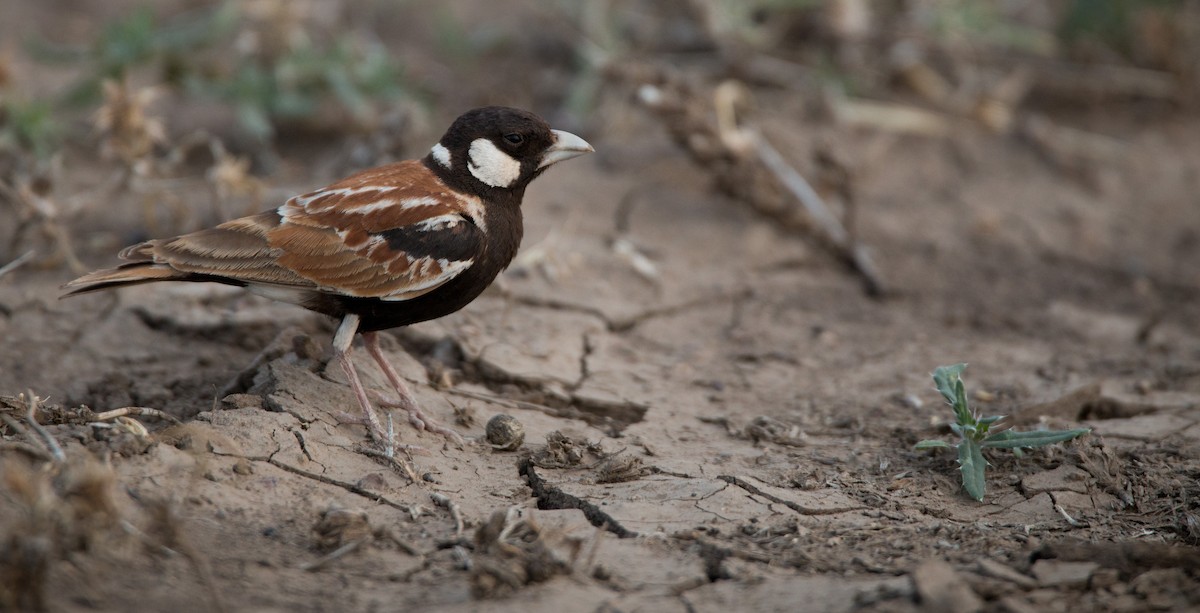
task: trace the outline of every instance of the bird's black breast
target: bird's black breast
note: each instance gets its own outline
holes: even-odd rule
[[[486,235],[469,216],[460,214],[458,222],[451,225],[443,224],[434,228],[427,228],[416,226],[408,226],[386,230],[379,234],[393,251],[404,252],[411,260],[427,257],[452,261],[462,261],[478,257],[481,247],[486,247]]]

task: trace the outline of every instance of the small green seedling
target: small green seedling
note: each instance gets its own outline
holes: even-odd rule
[[[985,469],[988,464],[981,453],[984,448],[999,448],[1010,449],[1019,457],[1024,449],[1044,446],[1069,440],[1090,432],[1087,428],[1058,431],[1035,431],[1019,432],[1006,429],[990,430],[1003,416],[991,416],[981,417],[970,409],[961,375],[967,365],[962,363],[954,365],[938,367],[932,374],[936,388],[953,408],[957,422],[949,426],[962,440],[956,446],[941,440],[924,440],[916,444],[915,449],[957,448],[963,486],[969,495],[978,501],[982,501],[985,493]]]

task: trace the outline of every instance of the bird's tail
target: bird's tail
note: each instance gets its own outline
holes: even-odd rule
[[[65,284],[60,289],[64,290],[63,297],[112,288],[151,282],[186,280],[190,275],[185,272],[174,269],[164,264],[143,261],[125,264],[116,268],[101,270],[89,273]]]

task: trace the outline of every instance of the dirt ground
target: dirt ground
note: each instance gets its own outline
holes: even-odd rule
[[[1073,175],[1019,140],[967,129],[952,139],[889,135],[838,126],[807,113],[783,92],[759,94],[760,113],[774,144],[799,165],[822,138],[870,165],[857,175],[857,237],[870,246],[890,290],[883,299],[867,298],[855,276],[810,239],[789,232],[713,189],[711,181],[642,109],[622,109],[584,133],[598,153],[556,167],[532,185],[524,202],[527,231],[519,260],[488,293],[457,315],[384,334],[385,347],[427,411],[467,436],[462,449],[397,420],[399,439],[424,448],[394,462],[374,454],[364,428],[334,418],[356,404],[329,352],[332,324],[316,315],[217,285],[153,285],[59,301],[57,287],[72,277],[64,267],[26,266],[0,279],[0,406],[19,419],[29,390],[46,399],[41,419],[66,452],[68,468],[52,477],[11,443],[32,440],[5,429],[0,523],[11,550],[36,530],[72,536],[70,551],[41,567],[49,610],[469,611],[1144,611],[1200,608],[1200,306],[1200,116],[1171,110],[1070,113],[1063,118],[1121,142],[1121,154]],[[990,453],[986,499],[977,504],[960,489],[954,453],[913,451],[918,440],[949,437],[950,412],[931,385],[933,368],[967,361],[966,384],[981,411],[1012,416],[1019,427],[1093,428],[1085,438],[1025,454]],[[69,225],[87,266],[109,265],[117,248],[144,234],[137,195],[119,194]],[[271,203],[332,180],[341,148],[284,150],[265,197]],[[516,450],[496,450],[484,440],[485,423],[504,413],[525,429]],[[112,422],[98,424],[93,413],[132,406],[162,409],[182,423],[134,415],[150,433]],[[76,154],[77,172],[62,191],[86,191],[102,173]],[[361,359],[369,388],[382,385],[382,376]],[[186,206],[207,207],[206,195],[181,195]],[[43,512],[57,494],[66,511]]]

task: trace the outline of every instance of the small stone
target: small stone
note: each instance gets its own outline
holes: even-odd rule
[[[367,474],[356,482],[356,486],[364,490],[371,491],[379,491],[387,488],[387,481],[379,472]]]
[[[525,438],[525,430],[523,424],[515,418],[506,414],[497,414],[488,421],[485,428],[486,440],[495,449],[505,451],[512,451],[521,447]]]
[[[233,465],[232,469],[234,473],[242,476],[253,474],[254,470],[252,465],[246,459],[240,459]]]

